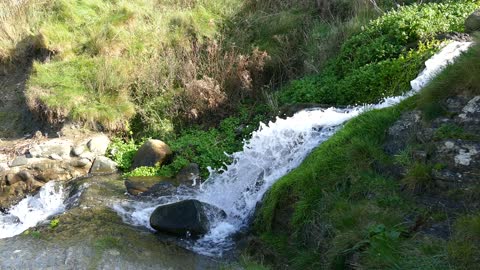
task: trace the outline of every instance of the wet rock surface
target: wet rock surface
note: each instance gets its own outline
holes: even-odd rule
[[[175,203],[164,205],[162,205],[155,209],[150,218],[150,226],[160,232],[174,234],[180,236],[198,236],[206,234],[210,227],[211,215],[226,216],[224,211],[213,206],[196,200],[186,200]]]
[[[189,186],[199,187],[201,179],[200,174],[200,170],[199,165],[195,163],[191,163],[180,170],[176,177],[177,183]]]
[[[109,174],[111,174],[117,172],[117,165],[115,162],[108,158],[103,156],[100,156],[95,159],[91,168],[90,173],[94,175]]]
[[[58,221],[58,226],[52,227],[49,221],[23,234],[10,238],[0,239],[0,269],[217,269],[221,267],[218,262],[186,250],[146,230],[138,229],[123,223],[121,219],[110,207],[113,200],[124,199],[124,192],[123,181],[114,176],[99,176],[74,180],[69,185],[74,206],[65,213],[55,217]]]
[[[128,193],[135,196],[141,195],[142,196],[167,196],[171,195],[176,191],[176,187],[172,183],[172,179],[164,177],[130,177],[124,182]]]

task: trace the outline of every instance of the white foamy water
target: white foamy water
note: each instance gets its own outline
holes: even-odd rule
[[[174,202],[181,199],[192,198],[214,205],[224,210],[228,217],[224,220],[214,220],[209,233],[198,240],[189,248],[199,253],[214,256],[219,256],[234,245],[233,235],[247,226],[257,204],[262,198],[267,190],[280,178],[301,164],[305,157],[316,147],[329,138],[348,120],[368,110],[385,108],[395,105],[418,92],[438,73],[472,44],[467,42],[451,42],[442,48],[440,52],[435,55],[425,63],[426,67],[416,79],[411,82],[412,90],[401,96],[387,98],[377,104],[358,106],[346,109],[329,108],[325,109],[313,109],[301,111],[286,119],[277,118],[275,122],[271,122],[266,125],[262,123],[259,129],[253,133],[251,139],[245,142],[243,150],[232,155],[233,161],[222,173],[212,173],[199,192],[192,195],[184,195],[168,198],[162,198],[149,202],[136,202],[130,201],[117,204],[113,207],[122,217],[124,221],[133,225],[150,228],[149,219],[152,212],[159,205]]]
[[[40,222],[45,220],[51,216],[65,211],[64,201],[65,197],[63,187],[54,181],[47,182],[35,196],[28,196],[17,204],[10,208],[6,214],[0,214],[0,239],[14,236],[19,234],[30,228],[35,226]]]

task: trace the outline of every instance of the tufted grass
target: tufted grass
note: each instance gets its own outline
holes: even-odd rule
[[[368,2],[335,0],[323,1],[296,1],[274,0],[265,1],[213,0],[152,1],[140,0],[80,0],[76,1],[60,0],[27,0],[16,6],[12,0],[1,3],[0,44],[0,63],[13,63],[38,50],[48,53],[45,62],[35,61],[26,94],[31,109],[51,123],[78,121],[91,128],[109,131],[127,131],[131,128],[143,136],[167,136],[182,128],[184,121],[204,121],[195,117],[214,115],[205,120],[213,122],[236,110],[240,104],[262,102],[263,96],[273,97],[270,92],[283,83],[304,73],[321,69],[327,58],[336,52],[342,40],[359,29],[364,22],[381,13]],[[112,93],[98,92],[104,82],[102,76],[90,76],[86,81],[84,71],[79,66],[83,62],[93,70],[122,77],[121,87]],[[189,91],[197,92],[190,95],[199,96],[198,89],[189,89],[193,83],[213,82],[206,91],[215,91],[217,85],[226,98],[218,97],[204,101],[202,106],[187,98]],[[382,8],[392,8],[391,1],[382,1]],[[116,63],[106,66],[101,63]]]

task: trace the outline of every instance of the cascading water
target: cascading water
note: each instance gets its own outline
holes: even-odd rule
[[[359,106],[345,109],[339,109],[333,108],[304,110],[287,119],[279,119],[266,125],[262,123],[259,130],[253,133],[251,139],[244,144],[243,151],[232,154],[233,162],[221,173],[212,173],[199,192],[192,194],[184,194],[180,193],[176,196],[159,198],[150,202],[123,202],[113,206],[114,210],[120,214],[125,222],[138,226],[144,226],[150,229],[149,218],[154,209],[159,205],[174,202],[182,199],[193,198],[216,206],[224,210],[228,214],[227,219],[214,221],[209,233],[197,241],[189,248],[201,254],[218,256],[233,246],[232,235],[246,227],[255,209],[256,205],[262,198],[267,190],[280,178],[299,165],[303,160],[313,149],[333,135],[344,122],[368,110],[390,107],[415,94],[422,88],[440,71],[464,51],[468,49],[471,43],[465,42],[451,42],[425,63],[426,67],[416,79],[411,82],[412,90],[402,96],[387,98],[379,104]]]
[[[0,239],[15,236],[30,228],[35,226],[40,222],[45,220],[51,216],[58,214],[65,211],[66,207],[64,203],[65,195],[63,186],[53,181],[46,184],[42,187],[37,195],[33,196],[28,196],[8,210],[6,214],[0,214]]]

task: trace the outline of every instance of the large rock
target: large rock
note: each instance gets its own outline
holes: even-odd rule
[[[186,200],[157,207],[150,217],[150,223],[151,227],[160,232],[168,233],[183,236],[190,235],[195,237],[206,234],[209,230],[210,226],[210,221],[214,218],[225,218],[226,216],[224,211],[214,206],[195,200]]]
[[[162,182],[157,183],[152,186],[147,190],[140,195],[145,196],[151,196],[157,198],[157,197],[168,196],[174,195],[177,189],[171,182],[166,181],[162,181]]]
[[[480,143],[478,142],[458,140],[446,140],[444,141],[436,142],[432,152],[432,163],[442,165],[432,171],[432,176],[438,186],[453,188],[457,187],[466,188],[476,185],[479,181],[478,175],[480,175]]]
[[[49,158],[53,155],[57,155],[63,158],[67,158],[70,157],[72,146],[72,142],[66,140],[58,139],[54,139],[42,143],[33,145],[29,150],[30,155],[34,158]]]
[[[109,174],[117,172],[117,165],[115,162],[108,158],[103,156],[98,156],[95,160],[90,170],[90,173],[94,175]]]
[[[467,33],[472,33],[476,31],[480,31],[480,9],[478,9],[468,17],[465,22],[465,29]]]
[[[28,164],[28,160],[26,156],[22,155],[24,156],[19,156],[17,157],[11,162],[10,167],[16,167],[26,165]]]
[[[88,147],[90,151],[91,152],[98,156],[102,156],[105,155],[107,149],[110,143],[110,142],[109,138],[105,135],[99,135],[97,136],[92,138],[87,144]]]
[[[7,163],[0,163],[0,173],[6,171],[10,168]]]
[[[143,144],[138,151],[135,156],[132,163],[132,169],[144,166],[154,166],[163,164],[167,159],[171,156],[172,152],[169,146],[162,141],[158,140],[150,139]]]

